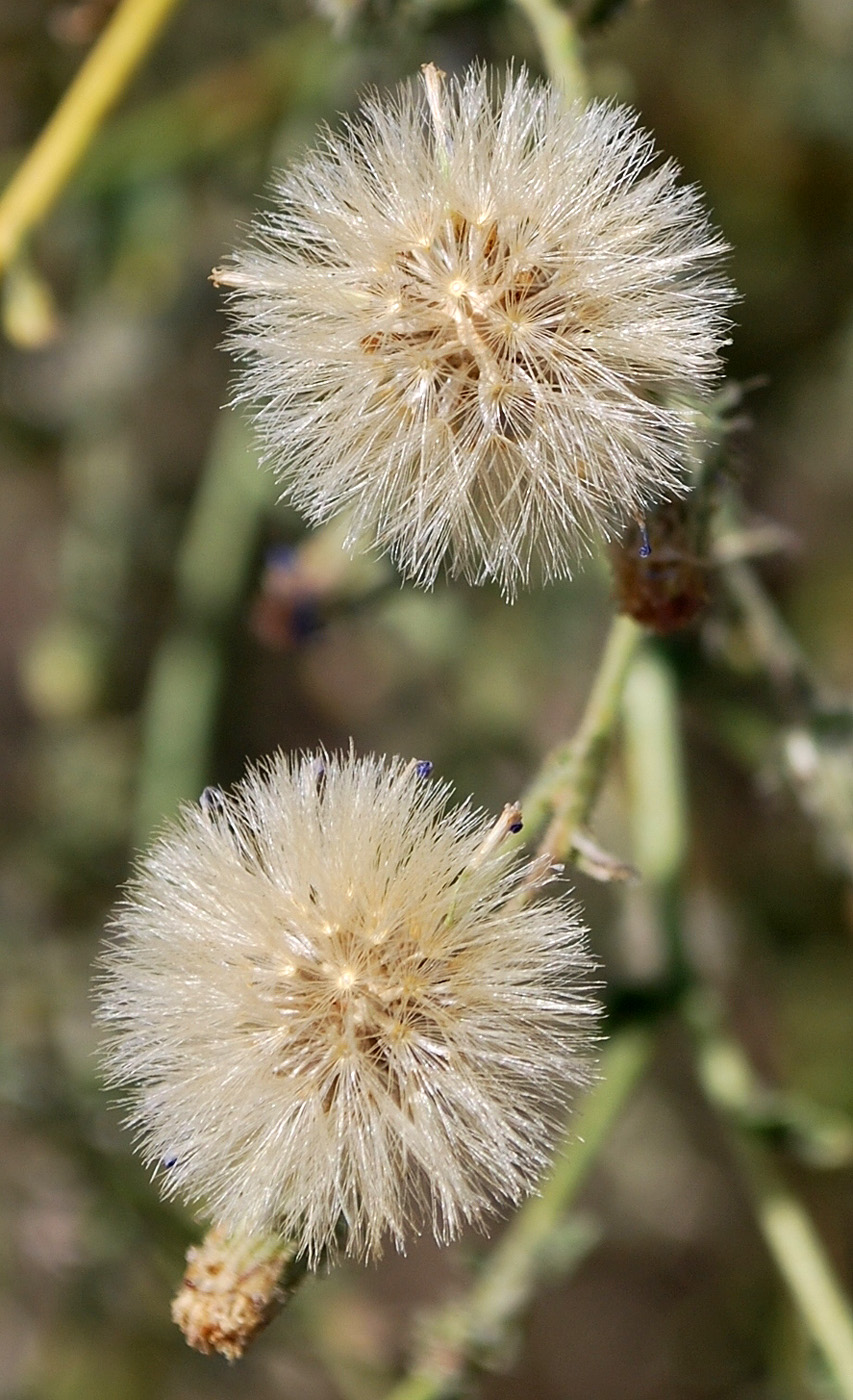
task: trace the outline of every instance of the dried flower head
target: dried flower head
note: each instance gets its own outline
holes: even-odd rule
[[[251,244],[213,278],[234,289],[231,346],[245,362],[237,398],[255,404],[263,450],[297,505],[316,523],[345,508],[351,512],[350,547],[360,538],[389,551],[404,574],[429,585],[442,565],[474,582],[496,577],[509,597],[529,578],[565,576],[595,529],[607,535],[650,503],[682,490],[684,456],[696,430],[697,400],[717,372],[731,292],[718,267],[725,245],[709,224],[695,189],[678,185],[674,163],[655,163],[654,145],[628,109],[602,103],[567,106],[561,92],[520,72],[507,74],[502,90],[481,66],[446,84],[434,67],[384,100],[372,95],[355,117],[277,181],[275,210],[257,221]]]
[[[586,1075],[596,1007],[589,989],[590,960],[575,909],[564,898],[518,899],[525,882],[547,879],[540,862],[523,864],[501,845],[518,820],[517,806],[493,823],[469,806],[451,807],[448,786],[430,781],[425,764],[349,756],[290,759],[280,756],[250,772],[230,796],[210,790],[154,843],[116,916],[117,936],[105,954],[98,1013],[109,1029],[106,1061],[111,1082],[131,1087],[132,1117],[146,1162],[158,1171],[163,1192],[194,1202],[230,1229],[278,1228],[315,1262],[344,1226],[349,1252],[368,1257],[428,1220],[439,1239],[530,1191],[547,1160],[558,1111]]]

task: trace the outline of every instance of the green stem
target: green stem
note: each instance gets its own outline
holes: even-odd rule
[[[643,634],[641,628],[630,618],[620,615],[613,620],[595,680],[578,729],[571,740],[557,747],[545,760],[540,773],[522,799],[525,826],[523,839],[527,840],[544,825],[550,814],[551,820],[542,844],[551,854],[562,859],[571,856],[575,832],[585,824],[592,810],[602,782],[612,734],[619,717],[623,689],[630,664]]]
[[[708,1099],[730,1127],[742,1177],[752,1197],[757,1221],[774,1260],[810,1335],[821,1352],[844,1400],[853,1400],[853,1317],[818,1237],[803,1207],[782,1181],[770,1157],[750,1131],[744,1131],[745,1113],[756,1097],[755,1075],[738,1043],[723,1032],[709,998],[693,997],[685,1002],[685,1015],[697,1039],[697,1067]],[[638,862],[657,890],[660,921],[669,938],[670,968],[686,976],[682,953],[681,912],[686,820],[680,739],[675,691],[663,657],[648,649],[634,664],[626,691],[626,744],[639,843]]]
[[[849,696],[832,694],[814,674],[811,665],[779,613],[756,572],[747,564],[740,561],[727,563],[720,571],[730,599],[734,604],[753,663],[773,685],[780,710],[790,724],[780,747],[780,757],[795,797],[808,820],[815,825],[828,859],[849,878],[853,878],[853,704]]]
[[[801,649],[783,621],[753,568],[742,560],[726,563],[721,572],[726,589],[740,616],[754,659],[774,684],[790,699],[809,708],[820,705],[818,686],[810,666]]]
[[[724,1034],[710,998],[695,995],[686,999],[683,1012],[696,1037],[698,1072],[709,1101],[729,1126],[742,1177],[751,1195],[759,1228],[809,1333],[822,1354],[843,1400],[853,1400],[853,1316],[818,1236],[803,1207],[783,1182],[766,1150],[744,1123],[758,1096],[755,1076],[738,1042]],[[677,705],[674,686],[663,657],[649,648],[634,663],[626,690],[626,748],[634,808],[638,865],[656,890],[660,920],[669,940],[670,968],[685,977],[681,938],[682,888],[687,826]]]
[[[682,1005],[683,1014],[697,1041],[699,1071],[707,1095],[743,1136],[762,1144],[780,1147],[811,1167],[834,1169],[849,1166],[853,1160],[853,1123],[843,1113],[825,1108],[769,1084],[758,1076],[738,1042],[724,1032],[721,1013],[711,992],[692,991]]]
[[[109,110],[113,107],[175,8],[179,0],[123,0],[0,199],[0,273],[6,269],[32,228],[40,222],[60,195]]]
[[[518,7],[524,13],[533,29],[548,72],[553,81],[562,87],[568,100],[584,100],[587,96],[587,81],[582,61],[576,24],[570,12],[552,0],[514,0]]]
[[[636,897],[649,899],[655,907],[648,927],[663,934],[661,947],[654,950],[647,965],[669,989],[685,986],[688,974],[683,951],[683,872],[687,851],[688,818],[677,689],[672,671],[660,649],[648,642],[640,651],[629,671],[623,697],[623,739],[632,832],[632,856],[643,882]]]
[[[527,1305],[548,1263],[548,1252],[560,1222],[580,1188],[618,1114],[650,1057],[652,1042],[648,1031],[634,1028],[615,1035],[603,1058],[601,1082],[591,1091],[558,1152],[552,1172],[539,1194],[521,1209],[486,1262],[468,1297],[444,1310],[435,1319],[412,1373],[390,1392],[387,1400],[445,1400],[459,1393],[467,1378],[500,1352],[510,1326]],[[630,618],[615,617],[582,719],[573,739],[552,752],[523,802],[526,838],[553,816],[544,843],[553,854],[569,855],[575,834],[591,812],[602,781],[612,734],[619,716],[623,687],[643,631]],[[576,1241],[570,1257],[562,1260],[563,1273],[568,1272],[584,1247]]]
[[[821,1353],[842,1400],[853,1400],[853,1309],[833,1271],[817,1232],[800,1202],[785,1184],[770,1155],[749,1129],[748,1111],[757,1094],[756,1077],[739,1044],[724,1032],[711,1002],[694,999],[687,1005],[687,1016],[696,1037],[698,1070],[706,1095],[727,1124],[733,1148],[765,1242],[811,1338]]]
[[[245,425],[237,414],[226,414],[221,421],[191,512],[176,564],[176,621],[165,637],[154,660],[143,709],[142,753],[134,830],[136,843],[143,846],[162,817],[171,815],[180,801],[197,797],[206,780],[209,751],[224,670],[224,632],[231,621],[243,589],[261,515],[273,499],[272,477],[256,468]]]
[[[461,1392],[469,1377],[500,1353],[512,1325],[526,1307],[544,1272],[551,1272],[553,1240],[568,1209],[576,1197],[615,1122],[649,1062],[654,1041],[648,1031],[634,1028],[614,1035],[603,1057],[600,1079],[574,1117],[552,1171],[538,1196],[531,1198],[517,1214],[486,1261],[468,1296],[445,1308],[428,1327],[425,1346],[410,1375],[393,1388],[385,1400],[449,1400]],[[567,1273],[582,1251],[576,1249],[563,1263],[562,1273]]]
[[[815,1229],[799,1203],[765,1163],[753,1165],[752,1180],[757,1215],[765,1240],[801,1314],[810,1335],[822,1353],[841,1396],[846,1400],[853,1400],[853,1323],[849,1304],[834,1275]]]
[[[659,887],[681,877],[686,851],[687,814],[679,722],[677,692],[671,670],[661,655],[650,646],[645,646],[636,658],[626,682],[623,700],[624,748],[631,807],[634,859],[644,879]]]

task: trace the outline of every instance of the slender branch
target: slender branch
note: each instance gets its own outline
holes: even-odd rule
[[[498,1244],[486,1259],[469,1294],[440,1311],[426,1327],[422,1347],[410,1375],[393,1388],[385,1400],[450,1400],[462,1391],[470,1377],[491,1363],[502,1351],[512,1325],[524,1311],[544,1273],[554,1272],[553,1243],[568,1209],[576,1197],[612,1127],[649,1062],[654,1042],[648,1030],[632,1029],[615,1034],[603,1057],[601,1077],[575,1116],[549,1178],[543,1184],[540,1195],[529,1200],[510,1223]],[[583,1237],[577,1237],[567,1259],[564,1254],[559,1272],[567,1274],[585,1251]]]
[[[797,1199],[786,1189],[767,1163],[755,1159],[752,1170],[752,1183],[758,1220],[766,1242],[802,1316],[810,1335],[822,1353],[842,1397],[853,1400],[853,1324],[849,1302],[838,1284],[816,1231]]]
[[[708,997],[685,1000],[685,1016],[696,1037],[698,1072],[709,1101],[730,1127],[741,1174],[751,1196],[760,1230],[810,1335],[821,1352],[843,1400],[853,1400],[853,1314],[805,1209],[783,1182],[756,1133],[744,1131],[744,1107],[757,1097],[755,1076],[741,1047],[723,1032]],[[667,686],[663,659],[648,651],[633,668],[626,696],[628,707],[640,710],[625,727],[629,745],[640,734],[659,756],[654,766],[634,753],[635,775],[643,781],[633,789],[639,800],[638,816],[642,824],[643,862],[657,889],[660,919],[669,936],[671,965],[685,973],[681,945],[681,888],[686,847],[683,833],[686,822],[678,714],[671,683]]]
[[[549,74],[553,80],[563,88],[568,100],[583,100],[587,96],[588,86],[581,56],[577,28],[571,13],[553,0],[514,0],[518,7],[526,16],[533,29]]]
[[[8,267],[26,237],[55,203],[104,119],[157,38],[179,0],[123,0],[26,157],[0,198],[0,274]]]
[[[257,536],[259,519],[273,498],[273,479],[253,462],[246,426],[236,414],[227,414],[217,431],[191,511],[176,565],[176,620],[165,636],[154,659],[143,708],[143,735],[134,827],[136,843],[144,844],[159,821],[173,812],[179,801],[197,796],[206,781],[208,754],[223,674],[223,632],[234,615]]]
[[[687,833],[687,812],[676,686],[670,668],[658,651],[646,646],[636,658],[627,679],[623,699],[624,741],[634,843],[634,858],[644,879],[659,885],[680,877],[686,853]]]
[[[719,566],[719,575],[729,602],[736,616],[753,663],[770,681],[787,715],[796,719],[824,719],[827,715],[839,717],[853,724],[853,705],[848,697],[835,697],[821,682],[796,638],[788,626],[756,570],[746,558],[731,554],[731,536],[743,540],[744,532],[741,522],[741,502],[732,490],[722,501],[718,509],[715,530],[714,554]]]
[[[807,818],[815,825],[827,858],[853,880],[853,703],[848,695],[835,695],[821,683],[754,570],[741,561],[725,565],[722,571],[725,586],[736,611],[754,662],[772,684],[783,712],[793,723],[784,734],[779,754],[793,793]]]
[[[741,1134],[761,1144],[782,1148],[810,1167],[836,1169],[853,1164],[853,1122],[843,1112],[829,1109],[769,1084],[757,1074],[739,1043],[724,1031],[721,1014],[710,992],[693,991],[685,1000],[682,1007],[685,1020],[692,1030],[698,1046],[699,1071],[707,1095]]]
[[[648,922],[652,938],[656,929],[662,936],[660,949],[654,949],[648,964],[659,982],[671,991],[685,987],[688,977],[682,938],[683,906],[683,872],[687,851],[689,826],[677,689],[671,668],[659,647],[646,643],[636,657],[628,675],[623,697],[624,750],[632,833],[632,856],[644,883],[639,893],[650,900],[656,912]]]
[[[613,621],[594,683],[578,728],[572,739],[554,749],[544,762],[540,773],[522,799],[525,826],[523,839],[528,840],[551,818],[541,845],[555,857],[570,858],[573,852],[575,834],[588,820],[602,783],[612,735],[620,714],[621,697],[628,670],[642,636],[642,630],[631,618],[619,615]]]
[[[807,659],[785,624],[753,568],[745,561],[732,561],[722,566],[721,573],[725,587],[740,616],[749,645],[755,660],[774,684],[789,698],[809,707],[816,706],[820,699],[817,683]]]
[[[696,1038],[698,1071],[706,1094],[729,1127],[732,1145],[764,1240],[812,1340],[818,1348],[843,1400],[853,1400],[853,1306],[839,1283],[818,1234],[801,1203],[784,1182],[771,1157],[750,1129],[746,1112],[760,1090],[753,1069],[738,1043],[725,1033],[711,1003],[694,999],[688,1006],[688,1018]]]

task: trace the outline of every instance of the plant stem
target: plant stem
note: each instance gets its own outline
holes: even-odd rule
[[[576,24],[570,12],[552,0],[516,0],[517,7],[523,11],[535,33],[548,72],[553,81],[562,87],[569,101],[586,99],[587,94],[587,81],[580,54],[580,48]]]
[[[808,662],[752,567],[742,560],[725,564],[721,571],[725,587],[739,613],[754,659],[786,697],[801,705],[812,708],[820,705],[819,689]]]
[[[766,1242],[803,1318],[808,1331],[822,1353],[841,1396],[846,1400],[853,1400],[853,1324],[849,1303],[836,1280],[814,1227],[798,1201],[782,1184],[767,1162],[756,1162],[752,1169],[752,1183],[758,1220]]]
[[[104,119],[157,38],[179,0],[123,0],[64,95],[54,113],[0,197],[0,274],[7,268],[32,228],[43,218],[56,201]]]
[[[538,1195],[523,1206],[487,1259],[468,1296],[443,1309],[426,1328],[426,1341],[410,1375],[393,1388],[385,1400],[449,1400],[460,1393],[469,1377],[499,1355],[512,1325],[527,1306],[542,1275],[553,1270],[553,1242],[569,1206],[578,1194],[610,1131],[650,1059],[654,1039],[646,1029],[632,1028],[615,1034],[602,1057],[601,1077],[573,1119],[552,1171]],[[562,1274],[568,1273],[582,1251],[576,1249],[562,1264]]]
[[[677,690],[672,671],[659,647],[647,642],[634,659],[623,693],[623,736],[632,833],[632,857],[644,884],[637,894],[650,900],[655,911],[649,922],[652,938],[656,929],[662,944],[648,964],[656,968],[657,979],[671,989],[685,987],[689,976],[682,940],[683,904],[683,872],[687,851],[689,827]]]
[[[164,638],[154,660],[143,709],[142,751],[134,828],[135,842],[144,845],[154,827],[182,801],[198,796],[206,780],[208,755],[224,667],[224,634],[238,602],[257,537],[260,517],[275,496],[272,477],[259,470],[252,456],[247,427],[235,413],[221,419],[191,511],[176,564],[176,621]]]
[[[815,825],[827,858],[849,878],[853,880],[853,703],[848,695],[834,695],[821,683],[755,571],[742,560],[726,564],[721,572],[729,597],[736,610],[752,659],[774,688],[780,709],[791,725],[782,736],[780,755],[791,789],[807,819]]]
[[[802,1205],[785,1184],[770,1155],[748,1128],[748,1111],[759,1091],[753,1069],[738,1043],[724,1031],[709,999],[691,1000],[686,1013],[696,1038],[698,1070],[706,1095],[727,1124],[733,1148],[764,1240],[811,1338],[820,1351],[842,1399],[853,1400],[853,1310],[831,1266],[817,1232]]]
[[[630,797],[635,861],[643,878],[655,885],[665,884],[680,876],[685,859],[687,835],[687,814],[678,711],[678,696],[670,668],[656,650],[646,645],[636,658],[626,682],[623,699],[624,747]]]
[[[684,1016],[693,1029],[697,1047],[697,1069],[708,1100],[729,1127],[742,1177],[753,1201],[756,1219],[775,1263],[812,1338],[822,1354],[843,1400],[853,1400],[853,1315],[807,1213],[781,1179],[770,1156],[753,1133],[744,1130],[746,1112],[758,1096],[755,1075],[738,1042],[725,1034],[709,997],[695,995],[684,1002]],[[635,807],[635,825],[640,836],[638,863],[657,891],[660,922],[667,936],[670,973],[684,980],[688,974],[682,953],[681,912],[686,820],[680,734],[675,693],[663,658],[649,649],[634,664],[626,691],[626,743]]]
[[[641,628],[629,617],[618,615],[612,623],[598,671],[577,731],[571,740],[557,747],[546,759],[538,776],[522,799],[526,841],[552,817],[541,845],[554,856],[564,859],[571,857],[575,832],[585,824],[592,810],[602,782],[612,734],[619,717],[622,693],[629,667],[643,633]]]

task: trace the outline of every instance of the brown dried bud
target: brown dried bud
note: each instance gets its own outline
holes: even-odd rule
[[[205,1354],[219,1353],[231,1361],[241,1358],[248,1347],[279,1311],[295,1288],[296,1278],[284,1281],[285,1269],[294,1262],[294,1248],[277,1235],[268,1233],[259,1235],[231,1234],[221,1225],[211,1229],[201,1244],[187,1251],[187,1266],[181,1286],[172,1304],[172,1317],[191,1347]]]
[[[700,508],[696,492],[685,498],[667,502],[648,512],[647,516],[629,526],[622,539],[611,547],[616,599],[620,610],[651,630],[663,635],[678,631],[693,622],[709,602],[709,570],[704,503]]]

